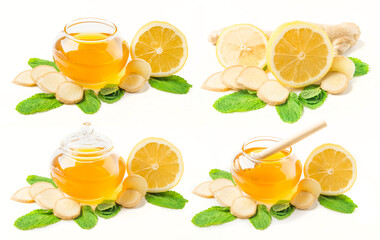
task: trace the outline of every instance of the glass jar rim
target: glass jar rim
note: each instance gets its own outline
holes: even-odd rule
[[[282,140],[283,139],[275,137],[269,136],[261,136],[253,138],[252,138],[248,140],[243,144],[241,149],[244,156],[251,161],[255,163],[274,163],[283,161],[289,158],[292,154],[292,147],[290,146],[282,150],[287,150],[288,154],[285,156],[280,158],[274,159],[265,160],[261,159],[257,159],[253,158],[253,156],[248,153],[247,152],[249,143],[250,144],[256,142],[278,142]]]
[[[72,21],[66,24],[63,31],[66,37],[72,40],[82,42],[92,42],[90,43],[103,42],[109,40],[110,40],[116,37],[118,30],[117,26],[113,23],[112,22],[105,19],[92,17],[89,17],[85,18],[79,18]],[[99,40],[85,40],[76,38],[73,36],[69,34],[68,29],[76,25],[82,24],[85,23],[96,23],[106,25],[112,28],[113,28],[113,32],[106,38]]]

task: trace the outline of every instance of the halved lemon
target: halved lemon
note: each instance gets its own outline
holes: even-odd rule
[[[357,173],[357,165],[355,160],[351,154],[345,149],[339,145],[333,144],[323,144],[312,151],[305,163],[304,168],[304,173],[306,178],[312,178],[319,182],[322,190],[321,193],[327,195],[339,195],[349,190],[353,185],[356,179]]]
[[[268,39],[264,32],[258,28],[250,24],[237,24],[229,27],[222,31],[218,39],[216,46],[216,54],[219,61],[222,66],[226,68],[233,65],[255,66],[261,68],[263,68],[266,64],[266,50]]]
[[[147,181],[148,187],[148,192],[162,192],[167,191],[177,185],[181,178],[184,170],[184,165],[180,151],[172,144],[164,139],[151,137],[143,140],[135,146],[129,156],[127,163],[127,170],[128,174],[136,174],[141,176]]]
[[[282,24],[271,34],[268,45],[267,52],[267,63],[270,70],[279,81],[288,86],[295,88],[303,87],[311,84],[323,78],[331,68],[334,55],[332,45],[326,33],[320,28],[312,24],[298,21]]]
[[[157,77],[161,77],[173,75],[181,69],[185,64],[188,54],[188,48],[186,39],[183,33],[175,27],[167,22],[154,21],[148,23],[138,30],[131,43],[131,54],[133,59],[138,58],[145,60],[151,65],[152,72],[152,76]]]

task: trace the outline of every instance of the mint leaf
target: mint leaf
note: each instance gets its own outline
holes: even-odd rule
[[[117,84],[108,84],[106,85],[102,88],[99,90],[99,94],[106,95],[112,94],[113,93],[119,90],[119,88]]]
[[[260,109],[266,106],[266,105],[263,101],[258,98],[255,92],[249,92],[246,90],[240,90],[240,91],[227,95],[224,96],[215,101],[214,105],[212,106],[218,111],[224,113],[243,112],[255,110]]]
[[[119,100],[123,97],[124,93],[124,90],[120,88],[119,87],[116,91],[107,95],[104,95],[99,92],[98,95],[98,97],[100,100],[109,104],[111,104]]]
[[[318,199],[319,203],[323,206],[327,208],[338,212],[345,213],[352,213],[358,206],[347,196],[343,194],[335,196],[320,195]]]
[[[192,86],[191,84],[187,83],[187,81],[183,78],[176,75],[171,75],[173,76],[163,77],[152,77],[149,79],[149,83],[152,87],[162,91],[178,94],[184,94],[188,93],[188,92]]]
[[[61,219],[57,218],[53,213],[53,210],[41,209],[36,209],[38,210],[34,210],[27,214],[19,218],[15,221],[14,226],[21,230],[29,230],[31,229],[43,227],[59,222]]]
[[[81,210],[81,214],[76,218],[73,220],[83,229],[90,229],[96,226],[98,220],[97,216],[92,209],[92,207],[88,205],[83,205]]]
[[[321,106],[325,101],[327,97],[327,92],[320,88],[320,86],[318,85],[313,84],[306,87],[302,90],[298,98],[301,103],[305,106],[311,109],[315,109]]]
[[[268,228],[271,223],[271,216],[266,206],[262,204],[259,204],[257,208],[257,211],[255,215],[249,219],[249,220],[254,227],[259,230],[263,230],[267,228]]]
[[[57,108],[63,105],[64,104],[60,102],[56,99],[54,94],[42,93],[38,93],[20,102],[16,107],[16,109],[19,113],[27,115],[32,114],[39,112],[44,112],[53,109]]]
[[[236,219],[236,217],[230,213],[230,211],[229,207],[214,206],[214,207],[209,208],[195,215],[192,219],[192,223],[197,226],[200,227],[205,227],[213,225],[219,225],[221,224],[230,222]]]
[[[168,192],[154,193],[147,193],[145,197],[145,198],[149,203],[162,207],[174,209],[183,209],[188,201],[189,200],[184,199],[182,195],[174,191],[166,191]]]
[[[232,177],[231,173],[218,169],[212,169],[211,171],[210,169],[209,175],[213,180],[221,178],[223,178],[231,180],[233,183],[234,181]]]
[[[349,57],[349,59],[350,59],[354,62],[355,66],[355,71],[354,76],[361,76],[367,74],[369,70],[369,65],[366,63],[361,61],[360,59],[352,57]]]
[[[111,218],[117,215],[120,210],[121,210],[121,206],[118,204],[113,200],[104,200],[103,202],[97,205],[95,209],[95,213],[100,217],[107,219]]]
[[[293,123],[297,121],[301,118],[303,111],[303,106],[298,99],[297,93],[291,92],[287,100],[284,104],[276,106],[276,109],[278,114],[282,120],[283,121],[287,123]]]
[[[93,114],[97,112],[100,109],[101,103],[100,101],[93,90],[86,89],[84,92],[83,100],[81,102],[77,103],[77,105],[84,113],[89,114]]]
[[[281,220],[286,218],[290,216],[294,211],[294,206],[292,206],[289,202],[289,201],[284,200],[280,200],[270,208],[270,214],[277,219]]]
[[[57,188],[56,184],[54,182],[51,178],[43,177],[35,175],[29,175],[26,179],[27,182],[31,185],[37,182],[48,182],[52,184],[53,186]]]
[[[33,68],[34,68],[41,65],[46,65],[54,67],[58,72],[60,71],[56,65],[55,62],[47,60],[36,58],[30,58],[28,62],[29,66]]]

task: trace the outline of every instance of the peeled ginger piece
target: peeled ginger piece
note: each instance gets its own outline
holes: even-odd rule
[[[81,207],[79,203],[72,199],[66,198],[60,198],[56,203],[53,210],[54,215],[59,218],[63,220],[71,220],[79,216],[81,212]]]
[[[216,192],[225,187],[230,186],[234,186],[234,184],[231,180],[223,178],[213,180],[210,184],[209,187],[210,192],[214,195]]]
[[[243,89],[245,89],[253,91],[257,91],[261,84],[269,79],[266,73],[263,69],[254,66],[250,66],[242,70],[236,79],[237,84]]]
[[[58,87],[56,91],[56,99],[61,102],[65,104],[75,104],[79,102],[83,99],[83,88],[79,85],[69,82],[62,82]]]
[[[218,92],[224,92],[229,90],[229,87],[228,87],[223,83],[221,78],[223,71],[212,74],[204,83],[203,82],[202,88],[206,90]]]
[[[355,65],[353,61],[348,58],[347,57],[339,55],[334,57],[332,66],[330,70],[332,72],[334,71],[342,73],[346,75],[348,79],[348,80],[352,79],[355,72]]]
[[[141,75],[146,81],[149,80],[150,77],[152,72],[151,67],[149,63],[142,59],[137,59],[139,58],[131,60],[128,64],[127,63],[126,70],[127,74],[134,73]]]
[[[35,198],[36,195],[45,190],[51,188],[55,188],[51,183],[47,182],[37,182],[33,184],[29,187],[29,192],[32,197]]]
[[[297,191],[306,191],[311,193],[316,198],[318,198],[321,192],[321,187],[319,183],[314,179],[310,178],[306,178],[302,180],[301,180],[298,185]]]
[[[344,73],[336,72],[328,72],[324,77],[321,82],[321,88],[331,94],[339,94],[343,92],[348,86],[349,82],[349,80],[345,74]]]
[[[316,199],[312,193],[305,191],[298,191],[292,198],[290,202],[290,203],[298,209],[305,210],[305,209],[309,209],[313,204]]]
[[[275,80],[269,80],[264,82],[260,85],[260,86],[257,92],[257,95],[261,100],[270,105],[279,105],[285,103],[288,97],[290,92],[288,88],[284,87],[281,83]]]
[[[203,183],[202,183],[196,187],[193,191],[193,194],[197,195],[204,198],[213,198],[213,194],[210,190],[210,185],[212,182],[213,181],[208,181]]]
[[[143,195],[138,191],[134,189],[126,189],[119,193],[119,194],[117,197],[116,202],[122,206],[126,208],[131,208],[135,207],[141,202]]]
[[[37,84],[39,88],[45,92],[52,93],[56,93],[59,85],[67,81],[66,77],[62,74],[57,72],[50,72],[52,73],[48,73],[42,76],[37,79]]]
[[[33,70],[26,70],[17,75],[12,82],[18,85],[29,87],[36,86],[36,84],[32,78],[31,77],[31,71]]]
[[[14,194],[11,198],[11,200],[12,200],[23,203],[30,203],[34,202],[34,198],[30,195],[29,190],[30,185],[29,187],[25,187],[20,189],[15,193]]]
[[[231,213],[235,216],[241,219],[246,219],[251,217],[256,214],[257,205],[255,201],[252,198],[244,196],[243,196],[236,198],[232,203],[230,210]]]
[[[30,75],[31,73],[31,77],[34,82],[37,83],[38,79],[39,78],[44,75],[48,73],[54,72],[57,73],[56,69],[54,67],[46,65],[41,65],[32,69]]]
[[[218,203],[222,205],[223,206],[229,207],[231,206],[233,201],[237,198],[243,196],[243,194],[241,191],[241,190],[234,186],[228,186],[221,189],[214,194],[214,196]]]
[[[148,187],[147,181],[142,177],[140,175],[134,174],[132,175],[127,176],[123,182],[123,188],[121,189],[133,189],[139,191],[145,197]]]
[[[221,78],[223,83],[228,87],[233,90],[239,90],[240,88],[241,87],[237,84],[236,79],[240,73],[244,68],[244,66],[239,65],[235,65],[227,68],[223,71]]]
[[[147,81],[144,77],[139,74],[134,73],[130,73],[121,79],[119,86],[121,88],[128,92],[132,93],[140,91],[145,85],[146,81]]]
[[[40,207],[48,209],[53,209],[55,205],[58,200],[65,197],[62,192],[55,188],[48,188],[50,189],[46,189],[35,196],[35,201]]]

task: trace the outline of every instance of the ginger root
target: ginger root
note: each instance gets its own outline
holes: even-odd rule
[[[356,24],[352,23],[345,22],[340,24],[334,25],[319,24],[315,24],[324,30],[327,34],[333,46],[333,49],[338,53],[336,54],[341,55],[349,49],[356,44],[361,34],[360,28]],[[220,34],[224,29],[220,29],[215,31],[210,34],[208,39],[210,43],[215,45],[217,41]],[[269,38],[272,32],[264,30],[264,32]]]

